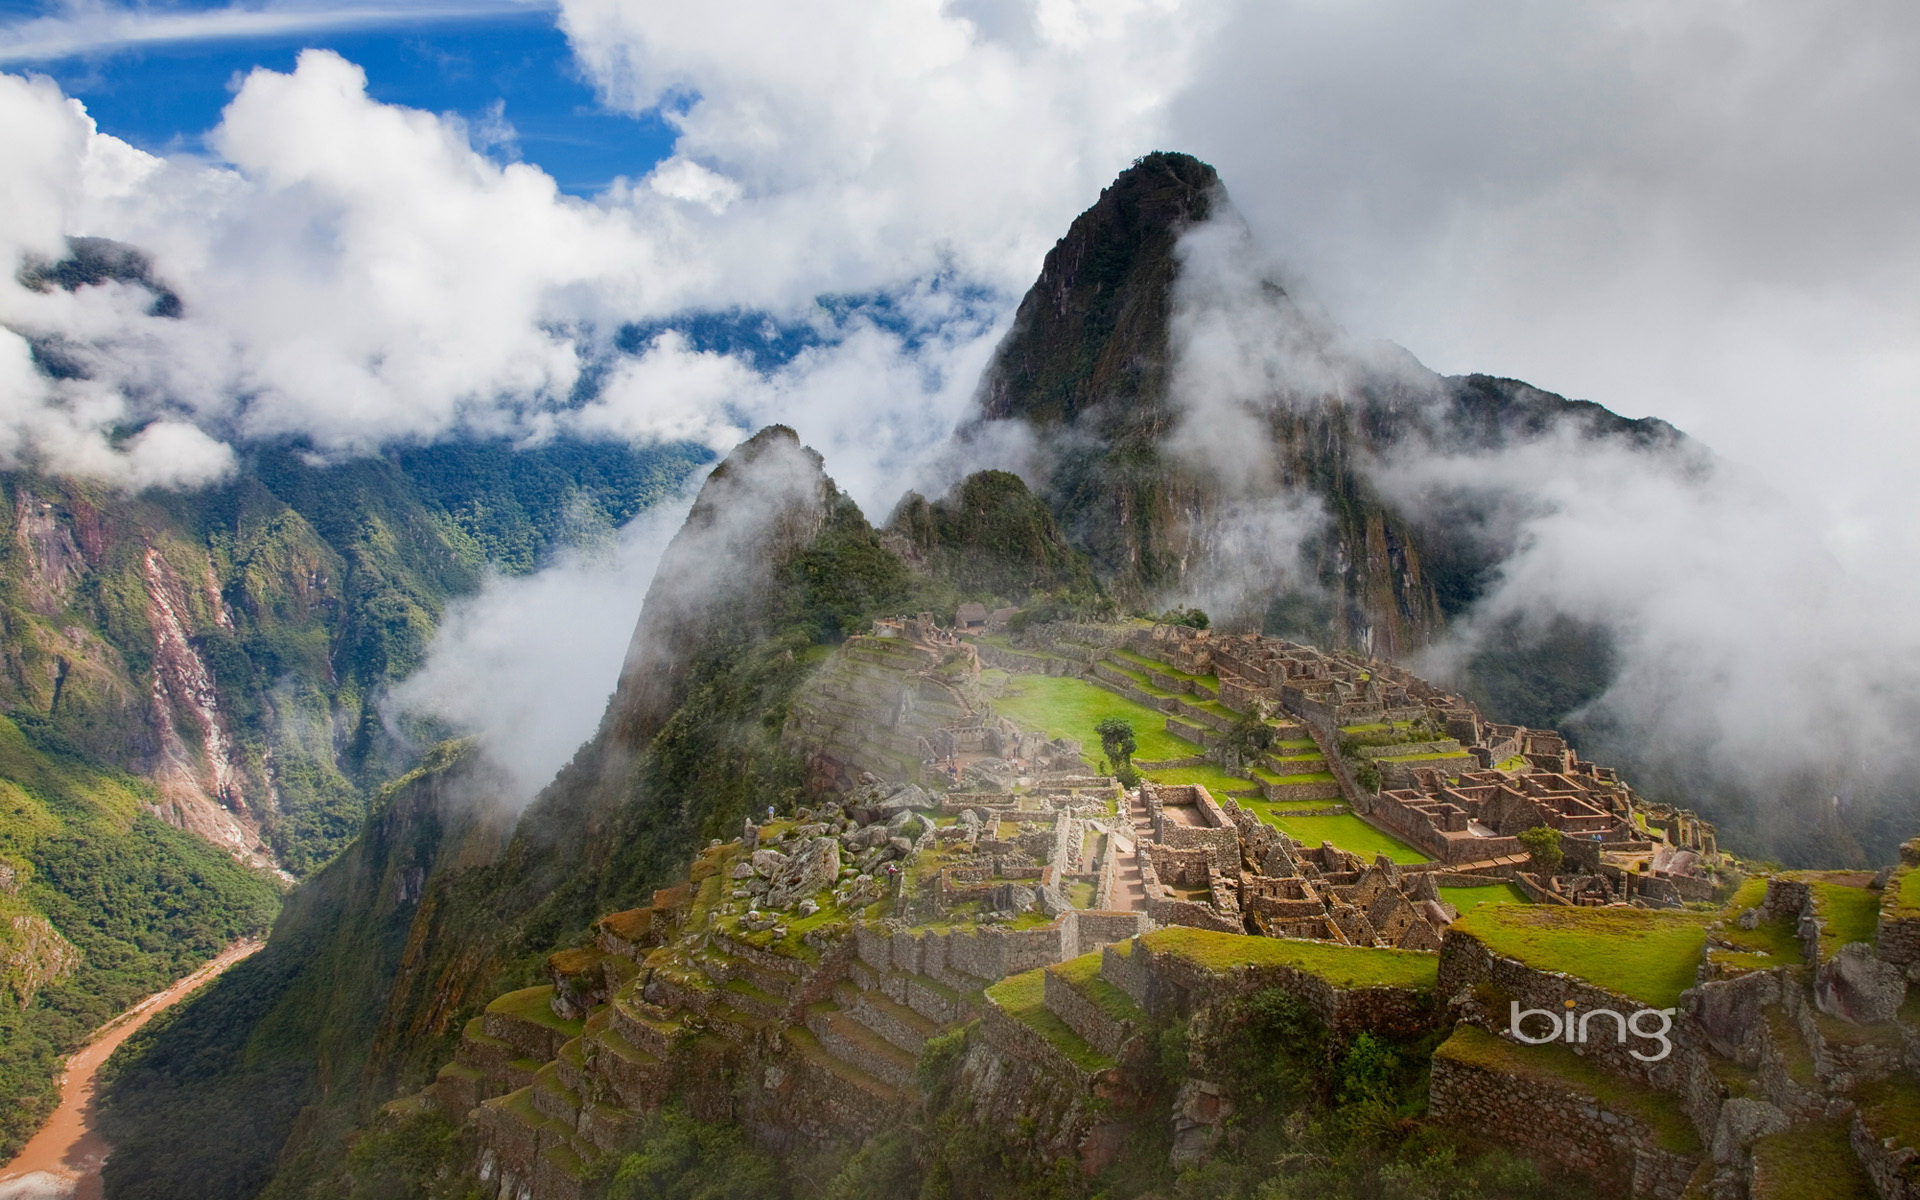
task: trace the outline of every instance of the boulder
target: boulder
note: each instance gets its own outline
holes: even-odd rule
[[[988,905],[992,910],[1014,913],[1026,912],[1035,906],[1038,897],[1034,889],[1015,883],[1001,883],[993,889]]]
[[[1756,1138],[1786,1131],[1792,1125],[1785,1113],[1771,1103],[1738,1097],[1723,1102],[1712,1139],[1711,1150],[1713,1161],[1719,1165],[1741,1161]]]
[[[1844,946],[1827,962],[1819,968],[1815,985],[1815,1001],[1821,1011],[1857,1024],[1872,1024],[1892,1020],[1906,997],[1906,978],[1900,969],[1879,959],[1868,944],[1855,942]]]
[[[831,837],[816,836],[794,855],[771,880],[767,900],[770,907],[783,908],[832,886],[838,876],[841,864],[839,843]]]
[[[768,849],[761,849],[754,852],[750,861],[753,872],[763,877],[772,878],[790,861],[788,856],[776,850]]]
[[[753,864],[749,861],[742,861],[735,864],[729,871],[729,877],[736,880],[743,880],[751,877],[756,873]]]

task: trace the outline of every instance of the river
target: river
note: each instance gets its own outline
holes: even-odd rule
[[[129,1008],[99,1030],[91,1042],[69,1059],[61,1081],[61,1101],[51,1117],[15,1159],[0,1170],[0,1200],[99,1200],[102,1195],[101,1168],[110,1147],[90,1123],[95,1077],[114,1050],[151,1019],[221,973],[261,949],[263,942],[248,939],[229,946],[222,954],[166,989]]]

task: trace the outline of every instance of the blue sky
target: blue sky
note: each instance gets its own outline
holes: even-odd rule
[[[309,28],[100,45],[64,57],[22,59],[5,54],[35,19],[69,15],[57,4],[0,0],[0,70],[47,74],[85,105],[103,130],[152,152],[200,151],[238,79],[257,66],[288,72],[302,48],[331,48],[367,70],[369,94],[376,100],[460,116],[477,125],[487,120],[496,107],[517,136],[511,144],[486,147],[496,158],[520,158],[542,167],[571,195],[594,195],[619,174],[637,178],[670,153],[675,132],[656,112],[636,117],[604,109],[575,69],[570,50],[550,8],[489,4],[461,13],[449,10],[395,19],[391,9],[375,15],[329,17],[309,10],[293,20]],[[147,17],[235,11],[207,4],[140,9]]]

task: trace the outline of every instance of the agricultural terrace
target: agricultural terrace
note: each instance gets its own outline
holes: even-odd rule
[[[1540,970],[1564,972],[1653,1007],[1674,1007],[1682,991],[1693,985],[1706,941],[1706,924],[1719,914],[1693,911],[1529,905],[1482,904],[1464,912],[1453,928],[1475,937],[1495,953]]]
[[[1154,760],[1177,759],[1200,755],[1202,747],[1166,732],[1164,715],[1080,678],[1021,674],[1007,676],[1004,691],[991,701],[994,710],[1023,728],[1043,732],[1050,738],[1070,738],[1084,745],[1089,756],[1099,755],[1099,738],[1093,731],[1100,721],[1116,716],[1133,724],[1137,743],[1135,758]]]
[[[1285,966],[1318,976],[1334,986],[1344,988],[1391,986],[1431,992],[1437,984],[1438,956],[1429,953],[1283,938],[1265,938],[1171,925],[1140,937],[1140,945],[1154,952],[1172,954],[1209,971],[1224,972],[1243,966]]]
[[[1371,859],[1382,853],[1395,863],[1412,864],[1430,861],[1428,856],[1351,814],[1316,816],[1291,815],[1284,810],[1286,806],[1262,801],[1242,801],[1242,806],[1254,812],[1261,820],[1309,847],[1318,847],[1324,840],[1338,848]]]
[[[1480,904],[1520,904],[1529,903],[1526,897],[1515,884],[1500,882],[1479,886],[1440,886],[1438,890],[1442,901],[1463,913]]]

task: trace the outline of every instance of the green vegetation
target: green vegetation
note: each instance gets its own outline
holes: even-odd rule
[[[1209,763],[1200,766],[1158,769],[1145,772],[1146,777],[1157,784],[1168,785],[1195,784],[1205,787],[1217,800],[1254,790],[1255,785],[1251,780],[1233,775]]]
[[[1920,917],[1920,869],[1900,866],[1891,877],[1886,886],[1886,893],[1894,898],[1893,907],[1895,915],[1902,918]]]
[[[1462,1023],[1434,1055],[1491,1071],[1560,1086],[1592,1097],[1612,1111],[1638,1120],[1651,1130],[1657,1143],[1673,1153],[1697,1156],[1702,1149],[1697,1132],[1674,1098],[1608,1072],[1558,1043],[1535,1046],[1520,1046],[1472,1025]]]
[[[1875,940],[1879,913],[1880,895],[1861,886],[1815,879],[1808,881],[1813,893],[1815,910],[1825,923],[1820,938],[1820,953],[1823,960],[1832,957],[1843,946],[1852,942],[1871,943]]]
[[[1482,886],[1440,886],[1438,890],[1442,901],[1465,913],[1477,905],[1486,903],[1501,904],[1518,904],[1527,903],[1526,897],[1517,886],[1503,881]]]
[[[1137,731],[1137,757],[1148,760],[1178,759],[1198,755],[1202,747],[1164,732],[1164,716],[1080,678],[1016,674],[1010,679],[1008,691],[991,702],[995,711],[1024,728],[1042,731],[1050,738],[1070,738],[1083,742],[1102,720],[1115,717],[1129,721]]]
[[[712,1124],[691,1118],[679,1106],[669,1105],[647,1115],[634,1150],[622,1157],[613,1172],[607,1195],[609,1200],[776,1200],[790,1194],[780,1164],[773,1156],[748,1144],[737,1126]]]
[[[1903,867],[1893,876],[1888,885],[1889,889],[1896,897],[1896,915],[1905,918],[1920,917],[1920,869]]]
[[[1032,1028],[1081,1069],[1091,1072],[1103,1071],[1113,1066],[1113,1060],[1092,1047],[1044,1005],[1044,976],[1046,967],[1006,978],[986,989],[984,997],[1010,1017]]]
[[[1680,993],[1693,984],[1711,914],[1625,908],[1582,908],[1558,906],[1482,905],[1463,914],[1454,927],[1480,939],[1492,951],[1538,969],[1565,972],[1645,1004],[1661,1008],[1677,1006]]]
[[[1161,624],[1182,626],[1206,631],[1210,626],[1210,620],[1207,613],[1197,608],[1186,608],[1184,609],[1171,609],[1164,612],[1156,619]]]
[[[139,807],[153,798],[143,782],[90,766],[77,756],[33,743],[15,723],[0,717],[0,861],[12,869],[17,893],[0,892],[0,963],[19,933],[8,921],[44,919],[80,954],[75,970],[30,988],[19,964],[0,976],[0,1110],[0,1161],[10,1158],[56,1102],[53,1079],[61,1060],[124,1008],[192,971],[237,938],[263,932],[279,905],[278,889],[267,876],[244,867],[192,835],[171,828]]]
[[[1112,773],[1120,780],[1122,787],[1138,787],[1139,776],[1132,766],[1132,757],[1138,745],[1133,724],[1124,718],[1115,716],[1102,719],[1094,728],[1106,757],[1112,765]]]
[[[1863,1087],[1858,1094],[1861,1116],[1875,1138],[1884,1139],[1892,1138],[1898,1146],[1920,1148],[1920,1082],[1906,1075],[1896,1074],[1883,1080]]]
[[[1132,1022],[1136,1028],[1145,1029],[1149,1023],[1147,1015],[1131,997],[1100,976],[1102,953],[1093,952],[1048,968],[1051,972],[1070,983],[1115,1020]]]
[[[1263,821],[1310,847],[1317,847],[1324,841],[1371,861],[1376,855],[1384,854],[1396,863],[1415,863],[1429,861],[1429,857],[1351,814],[1320,816],[1295,816],[1265,801],[1250,800],[1241,802]]]
[[[1529,853],[1530,865],[1537,873],[1550,874],[1557,870],[1564,857],[1559,832],[1547,826],[1536,826],[1520,832],[1515,838]]]
[[[1173,954],[1212,971],[1224,971],[1239,966],[1287,966],[1315,975],[1338,987],[1394,986],[1430,992],[1437,983],[1438,956],[1416,952],[1287,939],[1253,937],[1185,927],[1168,927],[1143,936],[1140,945],[1155,952]]]
[[[1847,1125],[1841,1121],[1830,1121],[1760,1138],[1753,1144],[1756,1200],[1875,1200],[1878,1193],[1849,1145]]]
[[[1066,544],[1050,512],[1017,475],[991,469],[966,476],[947,497],[932,502],[913,492],[904,497],[888,522],[888,531],[905,537],[918,551],[927,574],[952,590],[940,607],[948,609],[962,599],[1021,600],[1038,591],[1094,595],[1099,590],[1084,559]]]

